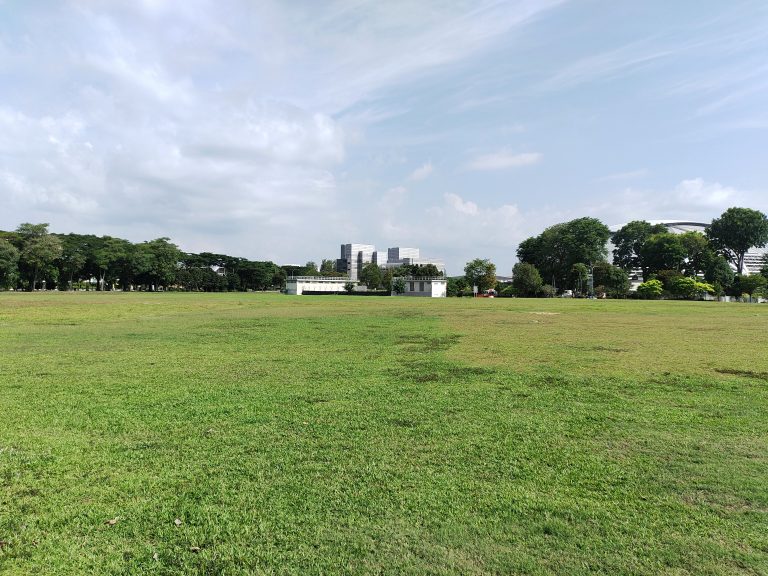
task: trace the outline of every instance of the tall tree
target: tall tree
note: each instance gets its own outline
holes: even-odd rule
[[[520,296],[531,297],[538,295],[541,291],[543,284],[542,278],[538,270],[530,263],[520,262],[514,265],[512,273],[513,277],[512,284],[516,294]]]
[[[768,217],[762,212],[746,208],[732,207],[727,210],[718,218],[713,220],[706,230],[706,234],[714,248],[729,260],[736,268],[738,275],[742,274],[744,266],[744,254],[753,247],[764,247],[768,242]]]
[[[0,289],[12,287],[16,281],[18,273],[18,265],[20,254],[19,250],[8,241],[4,239],[0,239]]]
[[[704,276],[706,282],[712,284],[716,292],[719,296],[733,285],[735,276],[727,260],[721,255],[712,253],[709,258],[705,267]]]
[[[321,263],[320,270],[320,274],[324,276],[333,276],[337,275],[335,267],[335,261],[327,259],[323,259]]]
[[[368,289],[375,290],[381,285],[381,270],[376,263],[371,262],[364,265],[360,273],[360,282],[368,287]]]
[[[568,222],[557,224],[546,229],[539,236],[527,239],[519,245],[517,253],[519,260],[533,265],[539,270],[545,282],[552,282],[562,289],[567,286],[573,265],[579,263],[589,264],[604,260],[607,253],[606,244],[610,236],[610,231],[602,222],[593,218],[580,218]]]
[[[571,273],[572,287],[575,294],[581,295],[585,293],[587,286],[589,271],[589,269],[585,263],[577,263],[572,266]]]
[[[477,258],[467,263],[464,270],[467,282],[472,286],[477,286],[480,292],[484,292],[494,287],[496,283],[496,265],[486,259],[481,259]]]
[[[28,272],[28,289],[32,292],[36,287],[41,272],[51,272],[50,268],[53,263],[62,253],[62,246],[59,238],[48,232],[48,224],[34,224],[24,223],[19,226],[16,231],[22,239],[23,247],[20,257],[20,262],[26,265]]]
[[[704,272],[712,256],[712,249],[706,236],[700,232],[690,231],[679,235],[680,241],[686,252],[684,263],[684,275],[693,277]]]
[[[738,289],[739,292],[748,294],[750,301],[755,293],[761,291],[768,283],[765,277],[759,274],[754,274],[750,275],[743,275],[738,277],[735,282],[734,287]]]
[[[640,256],[640,262],[644,279],[646,279],[653,273],[663,270],[681,270],[687,253],[680,239],[680,236],[669,232],[665,232],[652,235],[646,240],[641,249]]]
[[[174,282],[182,255],[182,254],[176,245],[170,242],[170,238],[162,237],[139,245],[139,250],[144,253],[148,263],[148,268],[140,277],[145,285],[152,287],[152,289],[156,289],[161,286],[166,287]]]
[[[623,298],[628,294],[630,286],[630,281],[627,272],[616,266],[612,265],[607,262],[598,262],[593,267],[593,283],[595,287],[602,287],[603,291],[611,298]]]
[[[654,225],[646,221],[631,221],[613,234],[611,240],[614,245],[613,256],[613,264],[628,272],[641,268],[640,253],[644,244],[651,235],[666,232],[666,228],[661,224]]]
[[[79,282],[85,274],[88,257],[88,252],[90,248],[90,238],[96,238],[77,234],[67,234],[58,236],[62,242],[62,253],[58,260],[59,272],[59,289],[65,286],[67,290],[73,289],[73,284],[76,277]]]
[[[116,281],[118,277],[118,265],[127,252],[129,243],[121,239],[104,236],[98,240],[96,247],[92,252],[91,259],[97,275],[97,289],[103,291],[108,280]]]

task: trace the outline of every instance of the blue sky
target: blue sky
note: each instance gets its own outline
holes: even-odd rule
[[[763,1],[437,1],[256,2],[244,1],[31,2],[0,0],[0,229],[12,229],[22,222],[50,222],[53,231],[118,235],[136,241],[168,235],[186,251],[216,251],[288,264],[337,257],[339,243],[354,242],[421,247],[424,255],[444,258],[453,274],[474,256],[493,259],[502,275],[511,271],[518,242],[556,222],[591,215],[610,225],[637,218],[710,220],[732,205],[768,210],[768,6]]]

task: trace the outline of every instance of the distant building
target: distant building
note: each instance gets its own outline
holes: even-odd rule
[[[341,293],[345,291],[345,286],[350,280],[345,277],[300,276],[296,277],[289,277],[286,281],[286,293],[290,295],[301,295],[305,293],[315,293],[319,292],[326,293]]]
[[[336,271],[343,273],[347,273],[350,281],[357,281],[359,278],[359,273],[364,265],[372,261],[375,250],[375,245],[349,243],[351,244],[341,244],[341,257],[337,261]]]
[[[420,250],[416,248],[392,247],[394,248],[388,248],[387,253],[387,262],[396,262],[407,258],[412,259],[420,259]]]
[[[405,296],[438,297],[447,297],[447,278],[430,278],[406,277],[402,279],[405,281],[404,292],[400,295]]]
[[[365,265],[372,262],[383,268],[394,268],[405,265],[421,265],[434,264],[444,275],[445,271],[445,263],[439,259],[421,258],[419,248],[390,247],[386,252],[376,250],[375,245],[349,243],[341,245],[341,253],[336,265],[336,270],[341,273],[347,273],[350,281],[358,281],[360,272]]]

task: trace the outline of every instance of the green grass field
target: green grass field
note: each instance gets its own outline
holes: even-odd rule
[[[273,294],[2,294],[0,303],[0,574],[768,574],[768,306],[679,302],[292,297]]]

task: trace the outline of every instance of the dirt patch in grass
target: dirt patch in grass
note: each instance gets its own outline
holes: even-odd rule
[[[455,334],[451,334],[440,336],[434,336],[419,334],[401,335],[398,338],[398,344],[402,346],[409,351],[416,352],[445,351],[449,349],[461,339],[461,335]]]
[[[722,374],[739,376],[763,380],[764,381],[768,381],[768,372],[757,372],[749,370],[745,370],[725,368],[716,368],[715,372]]]

